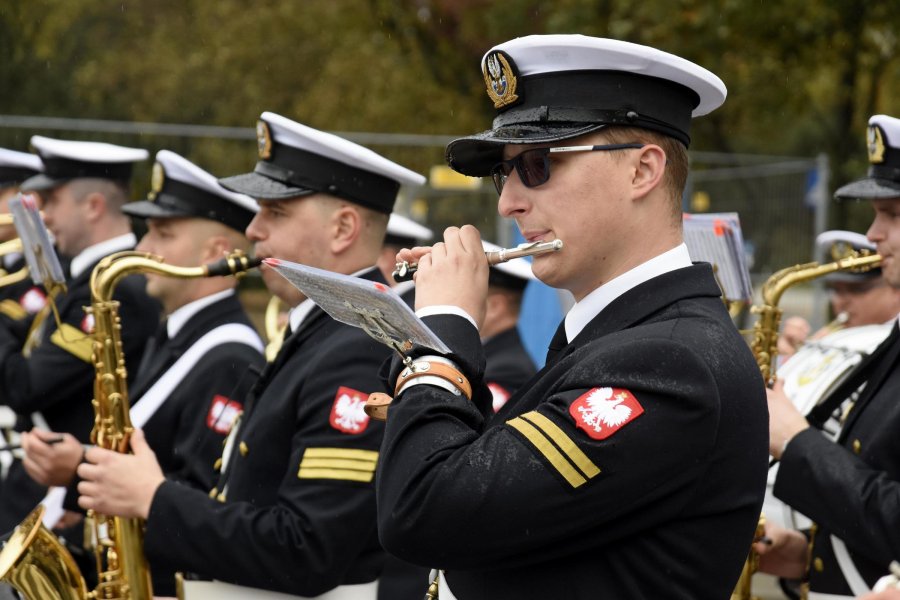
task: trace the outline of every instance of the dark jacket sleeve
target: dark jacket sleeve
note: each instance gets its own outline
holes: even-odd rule
[[[810,428],[794,436],[788,445],[782,457],[774,489],[775,496],[818,523],[827,524],[828,529],[857,551],[866,555],[874,562],[886,565],[900,557],[900,482],[890,477],[881,469],[872,466],[847,448],[827,440],[818,429]]]

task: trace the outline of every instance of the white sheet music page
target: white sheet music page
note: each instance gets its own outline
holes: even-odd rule
[[[410,343],[427,347],[441,353],[449,353],[450,349],[441,341],[400,297],[386,284],[332,272],[280,259],[270,258],[262,262],[274,269],[337,321],[363,329],[374,338],[392,347],[407,347]]]

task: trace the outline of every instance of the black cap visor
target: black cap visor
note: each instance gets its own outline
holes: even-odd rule
[[[20,186],[21,192],[40,192],[47,191],[65,184],[71,180],[71,178],[52,178],[44,174],[39,174],[25,180]]]
[[[225,188],[235,192],[244,194],[260,201],[271,200],[281,200],[310,195],[317,192],[308,188],[291,185],[254,172],[225,178],[219,179],[219,183]]]
[[[900,199],[900,181],[878,178],[869,177],[844,185],[835,192],[834,197],[839,200],[872,199],[883,199],[896,198]]]
[[[491,168],[503,159],[503,149],[508,144],[545,144],[575,138],[601,130],[608,125],[595,123],[558,123],[554,124],[525,123],[507,125],[453,141],[447,146],[446,159],[450,167],[465,175],[475,177],[485,177],[490,175]]]

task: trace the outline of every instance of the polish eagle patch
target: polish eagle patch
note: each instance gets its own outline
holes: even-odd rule
[[[242,409],[242,404],[220,394],[216,394],[213,399],[208,412],[206,421],[207,427],[216,432],[223,435],[227,435],[230,431],[233,423]]]
[[[369,422],[369,416],[365,413],[364,409],[368,394],[347,387],[341,386],[337,391],[331,411],[329,420],[332,427],[344,433],[357,434],[364,432]]]
[[[609,437],[628,423],[643,414],[644,410],[632,393],[625,389],[605,387],[591,389],[573,402],[570,406],[569,411],[579,429],[584,430],[591,438],[601,440]]]
[[[38,287],[32,287],[21,296],[18,303],[25,309],[28,314],[37,314],[47,303],[47,298],[45,293]]]
[[[86,314],[83,318],[80,324],[80,329],[85,333],[90,335],[94,332],[95,318],[93,314]]]
[[[497,413],[507,402],[511,396],[510,392],[502,386],[494,382],[487,383],[487,385],[492,395],[492,408],[494,413]]]

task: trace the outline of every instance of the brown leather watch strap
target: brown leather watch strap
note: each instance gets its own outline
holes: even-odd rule
[[[421,377],[428,376],[438,377],[447,381],[460,390],[460,392],[470,401],[472,396],[471,385],[467,378],[458,370],[444,363],[421,360],[416,362],[410,367],[404,370],[398,378],[395,388],[395,396],[399,393],[401,388],[411,381]]]

